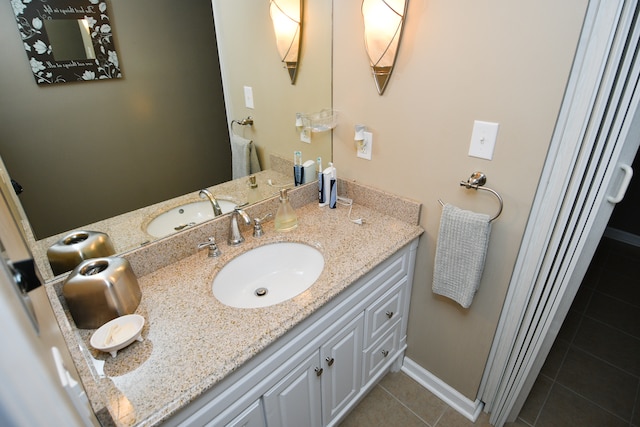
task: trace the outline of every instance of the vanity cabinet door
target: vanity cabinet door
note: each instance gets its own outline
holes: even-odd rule
[[[263,396],[267,426],[292,427],[318,427],[322,426],[321,411],[321,380],[323,369],[320,360],[319,353],[316,349],[311,355],[291,371]]]
[[[324,369],[322,377],[322,394],[323,422],[325,426],[350,403],[360,390],[362,375],[362,360],[364,317],[362,314],[353,320],[324,344],[320,349],[321,359]]]

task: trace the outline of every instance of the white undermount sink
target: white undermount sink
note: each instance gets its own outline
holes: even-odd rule
[[[171,209],[156,216],[146,227],[146,232],[155,237],[163,237],[171,234],[186,228],[214,218],[213,209],[210,200],[187,203]],[[230,201],[217,199],[223,214],[230,212],[235,208],[236,203]]]
[[[298,295],[306,290],[316,282],[324,267],[324,258],[320,251],[308,245],[299,243],[281,242],[258,247],[248,251],[233,259],[223,267],[213,280],[212,288],[214,296],[222,303],[228,306],[239,308],[256,308],[269,306],[285,301]]]

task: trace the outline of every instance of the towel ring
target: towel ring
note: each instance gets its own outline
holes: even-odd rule
[[[490,192],[496,196],[499,202],[499,209],[495,215],[488,220],[491,222],[499,217],[503,209],[503,200],[499,193],[492,189],[484,186],[487,180],[485,174],[481,172],[476,171],[471,175],[467,181],[461,181],[459,184],[467,189],[482,190]],[[438,201],[443,207],[445,205],[439,198]]]
[[[245,126],[252,126],[254,123],[253,119],[250,115],[246,118],[241,120],[232,120],[231,125],[231,130],[233,134],[233,125],[237,123],[238,125]]]

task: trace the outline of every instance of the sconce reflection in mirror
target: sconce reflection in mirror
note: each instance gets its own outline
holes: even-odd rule
[[[11,2],[27,56],[37,84],[47,84],[122,78],[105,0],[12,0]]]
[[[289,74],[291,80],[291,84],[294,84],[298,67],[302,28],[302,0],[270,0],[270,13],[274,28],[277,46],[280,56]]]
[[[361,8],[364,22],[365,45],[378,93],[382,96],[392,72],[398,51],[401,38],[404,20],[409,0],[363,0]]]

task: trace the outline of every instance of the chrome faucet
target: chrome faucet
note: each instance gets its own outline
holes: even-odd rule
[[[219,257],[221,254],[221,252],[217,246],[216,242],[214,237],[209,237],[206,242],[201,243],[197,245],[198,250],[205,248],[208,248],[208,257],[215,258]]]
[[[243,236],[242,236],[238,222],[238,217],[240,216],[246,225],[250,225],[251,221],[250,217],[243,210],[238,207],[237,206],[231,214],[229,231],[228,244],[234,246],[241,244],[244,240]]]
[[[253,237],[260,237],[264,235],[264,231],[262,225],[265,221],[271,217],[272,217],[272,213],[268,213],[262,218],[255,218],[254,221],[254,226]]]
[[[202,189],[199,193],[200,198],[208,198],[211,203],[213,209],[214,217],[221,215],[222,215],[222,211],[220,207],[218,202],[211,192],[210,192],[206,189]]]

